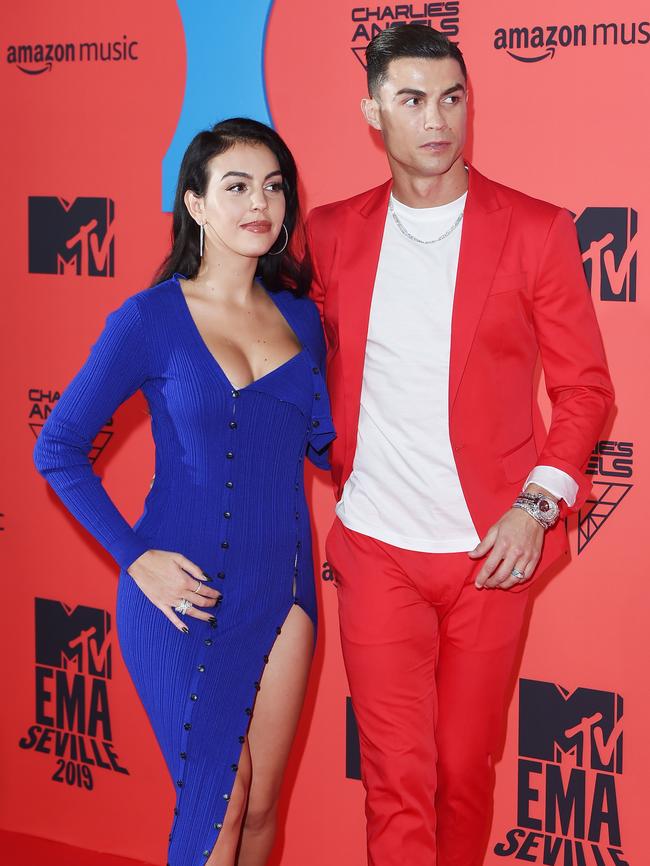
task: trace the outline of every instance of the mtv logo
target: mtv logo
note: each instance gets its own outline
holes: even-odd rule
[[[69,670],[76,673],[111,679],[112,670],[111,657],[111,615],[106,611],[85,606],[70,607],[59,601],[36,597],[35,605],[36,664]]]
[[[111,199],[96,197],[80,197],[71,202],[56,196],[30,196],[28,200],[29,250],[29,273],[68,275],[114,277],[114,203]]]
[[[604,772],[623,773],[623,734],[622,730],[623,700],[621,696],[613,692],[579,688],[572,692],[554,683],[524,679],[519,680],[519,756]]]
[[[636,301],[637,264],[637,233],[638,213],[631,208],[619,207],[587,207],[575,221],[585,274],[593,294],[597,294],[601,301]]]

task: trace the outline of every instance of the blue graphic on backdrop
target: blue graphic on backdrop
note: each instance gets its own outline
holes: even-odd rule
[[[184,26],[187,55],[186,83],[184,101],[174,136],[162,163],[162,210],[171,213],[180,163],[186,147],[196,133],[222,119],[233,116],[249,117],[271,125],[272,121],[266,97],[264,78],[264,47],[267,23],[274,0],[255,0],[244,5],[227,0],[176,0]]]

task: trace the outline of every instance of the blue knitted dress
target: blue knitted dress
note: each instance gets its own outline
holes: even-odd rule
[[[266,660],[293,603],[301,605],[316,626],[316,606],[309,521],[303,483],[305,455],[322,468],[328,468],[326,451],[334,433],[323,375],[325,347],[319,316],[313,302],[286,292],[268,293],[302,344],[298,354],[245,388],[234,388],[203,341],[176,277],[132,297],[110,316],[85,365],[60,398],[36,442],[35,463],[74,516],[94,535],[121,566],[117,602],[117,625],[121,651],[157,737],[177,792],[168,855],[170,866],[200,866],[206,862],[221,829]],[[131,528],[111,501],[87,458],[93,439],[118,406],[140,388],[149,405],[155,450],[155,479],[138,522]],[[148,599],[124,570],[140,555],[151,548],[181,552],[212,577],[223,596],[216,630],[206,622],[187,617],[189,634],[180,633]]]

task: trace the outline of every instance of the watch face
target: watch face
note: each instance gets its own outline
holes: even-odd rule
[[[538,502],[538,508],[541,515],[545,520],[552,521],[559,513],[559,509],[556,503],[545,498],[541,498]]]

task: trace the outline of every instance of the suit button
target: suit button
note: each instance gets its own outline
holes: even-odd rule
[[[225,456],[226,456],[227,459],[232,459],[234,458],[234,454],[232,451],[228,451]]]
[[[229,423],[230,430],[231,429],[237,429],[237,423],[235,420],[231,420]]]
[[[318,374],[320,371],[318,367],[314,366],[312,369],[312,371],[314,374]]]
[[[316,419],[315,418],[312,422],[312,426],[313,428],[317,428],[320,426],[320,422]]]
[[[231,512],[227,511],[225,511],[223,515],[225,519],[230,519],[231,517]]]
[[[231,394],[233,398],[237,398],[240,396],[240,392],[238,390],[234,389],[231,392]]]
[[[192,723],[185,723],[184,725],[184,729],[187,731],[191,730],[192,725],[190,724]]]
[[[214,641],[210,638],[206,638],[205,640],[204,638],[204,645],[208,647],[212,646],[213,642]]]
[[[225,484],[226,488],[231,489],[235,486],[234,485],[232,481],[227,481]]]
[[[191,701],[196,702],[198,699],[198,695],[194,693],[190,695],[190,699]]]

